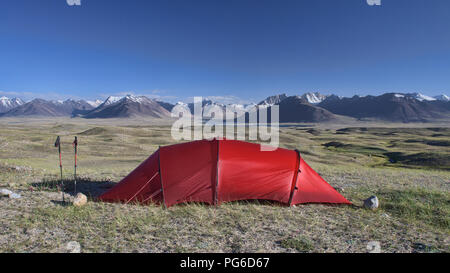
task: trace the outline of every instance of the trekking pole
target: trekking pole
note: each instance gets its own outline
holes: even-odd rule
[[[58,148],[59,158],[60,169],[61,179],[61,185],[62,197],[63,203],[65,202],[64,195],[64,187],[63,183],[62,166],[61,153],[60,136],[57,136],[57,138],[54,145]]]
[[[73,143],[75,157],[74,158],[74,194],[76,194],[76,187],[77,183],[76,179],[77,179],[76,175],[77,163],[77,147],[78,143],[77,141],[77,137],[76,135]]]

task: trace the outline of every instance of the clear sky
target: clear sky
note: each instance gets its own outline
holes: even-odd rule
[[[68,6],[65,0],[10,0],[0,2],[0,95],[17,96],[29,99],[35,97],[58,99],[71,97],[93,99],[115,94],[142,94],[168,101],[184,101],[193,96],[221,97],[236,101],[257,101],[275,93],[301,94],[310,90],[346,96],[398,92],[422,92],[429,95],[448,94],[450,89],[450,0],[381,0],[381,6],[369,6],[365,0],[144,0],[81,0],[81,6]]]

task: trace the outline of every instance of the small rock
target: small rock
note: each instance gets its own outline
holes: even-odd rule
[[[372,196],[365,200],[364,201],[363,206],[368,209],[372,209],[373,210],[378,208],[379,204],[378,198],[376,196]]]
[[[73,203],[74,206],[76,206],[80,207],[86,204],[87,202],[87,198],[84,194],[80,193],[78,193],[75,197]]]
[[[16,199],[21,198],[21,195],[19,194],[17,194],[9,190],[5,189],[1,189],[0,192],[0,196],[4,197],[8,197],[12,199]]]
[[[369,253],[381,253],[381,246],[380,242],[376,241],[369,241],[367,245],[367,249]]]
[[[12,191],[5,189],[0,189],[0,196],[6,197],[10,197],[8,196],[13,193]]]
[[[23,166],[15,166],[13,169],[19,172],[27,172],[33,170],[29,167]]]
[[[69,253],[80,253],[81,251],[81,247],[79,243],[75,241],[71,241],[67,243],[66,248]]]
[[[9,193],[9,198],[13,199],[17,199],[21,198],[21,195],[20,194],[12,193],[10,195]]]

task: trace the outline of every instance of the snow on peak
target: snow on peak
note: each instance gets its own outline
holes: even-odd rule
[[[283,100],[287,98],[287,96],[284,92],[283,94],[276,95],[268,97],[264,100],[257,104],[263,107],[268,107],[279,103]]]
[[[101,103],[102,105],[102,101],[97,99],[98,100],[92,101],[86,101],[87,103],[93,107],[98,107]]]
[[[301,98],[306,99],[309,103],[313,104],[317,104],[321,102],[326,99],[327,96],[319,93],[320,92],[309,92],[302,95]]]
[[[4,96],[0,97],[0,104],[6,107],[10,107],[12,103],[10,99]]]
[[[119,102],[130,102],[142,103],[149,102],[149,100],[147,97],[143,96],[138,96],[127,94],[129,95],[121,96],[110,96],[102,103],[101,104],[106,106],[109,105],[115,104]]]
[[[413,93],[411,94],[407,94],[410,96],[414,98],[419,101],[435,101],[436,99],[432,97],[419,93]]]
[[[444,101],[450,101],[450,97],[444,94],[436,96],[433,97],[437,100]]]
[[[141,103],[146,101],[148,99],[144,96],[137,96],[131,95],[127,95],[123,98],[122,99],[134,102]]]
[[[113,104],[119,101],[125,97],[121,96],[109,96],[103,103],[103,104],[108,105]]]
[[[3,108],[9,109],[24,104],[24,101],[18,98],[11,98],[11,99],[5,96],[1,96],[3,97],[0,97],[0,106]]]

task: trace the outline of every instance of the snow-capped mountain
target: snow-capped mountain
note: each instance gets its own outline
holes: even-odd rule
[[[101,104],[106,105],[110,105],[115,103],[119,101],[125,97],[123,96],[110,96]]]
[[[440,102],[433,98],[417,93],[408,94],[400,93],[387,93],[377,96],[373,96],[369,95],[364,97],[356,96],[349,98],[334,99],[328,98],[317,105],[326,109],[332,113],[362,119],[371,119],[386,120],[396,122],[425,122],[444,118],[450,114],[450,104],[447,102]]]
[[[285,93],[284,93],[276,95],[267,97],[266,99],[258,103],[259,106],[271,106],[277,104],[278,104],[282,101],[288,97]]]
[[[23,104],[22,104],[11,109],[6,112],[2,113],[2,116],[8,117],[23,116],[70,116],[84,111],[91,110],[93,107],[83,100],[74,100],[70,99],[63,101],[49,101],[41,99],[35,99],[31,101]]]
[[[317,104],[321,102],[327,98],[327,95],[324,95],[318,92],[309,92],[302,95],[301,98],[306,99],[309,103],[313,104]]]
[[[300,96],[296,96],[298,97],[309,103],[313,104],[317,104],[321,102],[326,99],[329,95],[324,95],[318,92],[308,92]],[[259,103],[258,104],[258,105],[263,106],[270,106],[281,103],[284,99],[288,98],[288,97],[285,93],[269,97]]]
[[[91,105],[91,106],[95,108],[96,107],[98,107],[101,103],[102,105],[103,101],[98,99],[94,101],[88,101],[90,100],[86,101],[86,102]]]
[[[444,94],[436,96],[432,97],[439,101],[444,101],[448,102],[450,101],[450,97]]]
[[[127,95],[123,97],[118,97],[112,96],[108,97],[103,103],[96,108],[82,115],[82,117],[87,118],[121,118],[143,116],[147,116],[157,118],[164,118],[170,116],[170,112],[162,106],[155,100],[142,96]]]
[[[25,102],[19,98],[9,98],[5,96],[1,96],[3,97],[0,97],[0,113],[6,112],[7,111],[16,107],[24,104]]]
[[[432,97],[419,93],[407,93],[409,94],[404,94],[407,96],[415,99],[419,101],[435,101],[436,99]]]
[[[340,97],[336,95],[324,95],[317,92],[311,92],[300,95],[289,96],[282,94],[271,96],[257,104],[225,104],[206,98],[201,102],[202,112],[205,118],[215,116],[218,109],[231,111],[237,113],[246,112],[263,108],[269,108],[275,105],[280,105],[280,122],[320,122],[334,120],[344,116],[360,119],[366,119],[387,120],[397,122],[425,122],[450,117],[450,98],[445,94],[433,97],[418,93],[387,93],[377,96],[370,95],[366,96]],[[126,95],[128,96],[110,96],[105,100],[90,101],[69,99],[65,100],[51,100],[35,99],[26,103],[19,99],[12,99],[5,97],[0,97],[0,116],[5,117],[28,116],[59,116],[91,118],[108,118],[141,117],[168,118],[173,107],[179,105],[186,106],[190,112],[194,113],[194,103],[186,103],[180,102],[175,104],[159,101],[143,96]]]

